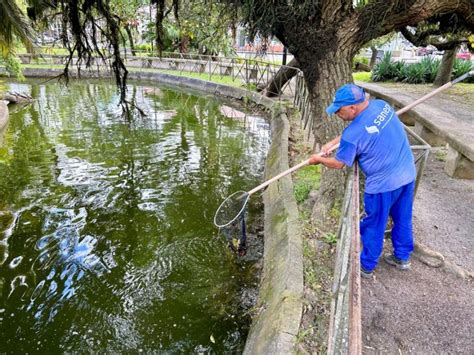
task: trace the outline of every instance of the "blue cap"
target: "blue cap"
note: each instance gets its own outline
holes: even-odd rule
[[[335,97],[333,103],[327,107],[326,111],[329,115],[333,114],[338,111],[341,107],[350,105],[354,105],[363,102],[365,99],[365,94],[364,90],[360,87],[356,85],[352,84],[346,84],[338,89],[335,94]]]

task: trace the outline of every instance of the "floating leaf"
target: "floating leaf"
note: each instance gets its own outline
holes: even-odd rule
[[[215,340],[212,334],[210,336],[210,341],[215,344]]]

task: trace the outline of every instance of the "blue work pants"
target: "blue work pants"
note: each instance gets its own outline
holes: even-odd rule
[[[393,191],[373,194],[364,193],[364,204],[366,216],[360,223],[360,229],[362,244],[362,250],[360,259],[362,268],[366,271],[370,272],[376,267],[383,250],[384,232],[387,224],[388,216],[392,216],[393,226],[391,234],[395,257],[401,260],[405,261],[409,259],[414,246],[412,228],[412,216],[414,193],[414,181]]]

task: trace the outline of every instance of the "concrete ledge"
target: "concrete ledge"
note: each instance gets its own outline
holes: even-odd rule
[[[294,196],[291,176],[287,176],[267,187],[264,194],[265,214],[265,237],[264,266],[258,301],[259,313],[253,320],[244,350],[245,354],[287,354],[292,352],[301,321],[303,302],[303,268],[302,241],[298,210]],[[217,95],[222,95],[241,100],[245,98],[272,111],[272,143],[266,161],[265,172],[266,178],[271,177],[289,168],[288,155],[288,144],[289,124],[286,113],[282,111],[278,102],[259,94],[242,89],[195,79],[154,72],[133,70],[129,74],[129,79],[155,81],[160,84],[176,86]],[[56,69],[36,69],[26,68],[23,74],[28,77],[55,77],[63,71]],[[89,72],[82,77],[105,78],[111,76],[104,72]]]
[[[160,84],[168,85],[191,89],[216,95],[221,95],[240,100],[247,99],[268,109],[272,109],[277,105],[277,101],[273,100],[255,92],[252,92],[242,88],[238,88],[203,80],[156,72],[148,71],[130,70],[128,77],[131,80],[147,80],[154,81]],[[24,68],[23,73],[24,77],[56,77],[62,73],[62,69],[32,68]],[[106,70],[94,71],[85,71],[81,72],[81,78],[112,78],[110,72]],[[71,70],[70,74],[71,78],[77,78],[77,74],[75,70]]]
[[[420,137],[433,146],[439,146],[449,144],[450,150],[452,154],[448,158],[445,170],[451,177],[459,178],[474,179],[474,130],[469,122],[459,119],[454,116],[436,109],[428,99],[427,103],[422,103],[401,116],[402,121],[406,124],[413,122],[415,126],[414,130]],[[392,89],[379,86],[374,84],[357,83],[362,87],[371,95],[384,100],[388,102],[396,108],[401,108],[409,104],[414,101],[410,96]],[[454,150],[457,154],[453,153]]]
[[[2,132],[6,125],[8,121],[9,115],[9,113],[7,105],[7,101],[3,100],[0,100],[0,132]]]
[[[287,354],[292,353],[299,327],[302,313],[303,281],[302,239],[298,218],[298,210],[294,197],[291,177],[287,176],[269,186],[264,194],[265,214],[265,239],[264,268],[258,304],[260,312],[254,320],[244,352],[246,354]],[[267,178],[276,175],[282,171],[288,169],[288,143],[289,123],[285,114],[273,116],[272,127],[272,144],[267,158],[266,169]]]

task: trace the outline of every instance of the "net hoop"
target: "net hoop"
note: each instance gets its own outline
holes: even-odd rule
[[[230,195],[221,203],[214,216],[214,225],[219,228],[222,228],[227,226],[231,224],[235,221],[241,216],[245,209],[250,196],[249,192],[243,191],[237,191]],[[231,200],[234,196],[240,194],[245,197],[241,200],[243,201],[241,209],[239,211],[232,220],[224,224],[220,224],[217,222],[218,216],[220,213],[222,208],[225,207],[227,202]]]

